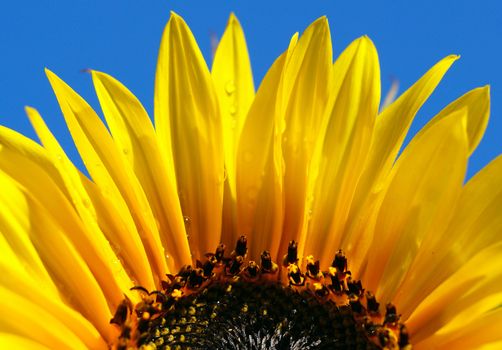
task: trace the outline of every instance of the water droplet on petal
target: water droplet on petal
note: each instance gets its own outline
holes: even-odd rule
[[[89,208],[91,205],[90,201],[88,200],[90,199],[84,198],[82,201],[82,203],[85,208]]]
[[[231,80],[226,83],[225,88],[226,93],[229,95],[233,94],[235,92],[236,88],[235,84],[233,80]]]
[[[236,104],[232,104],[230,107],[229,112],[232,115],[236,115],[237,113],[237,106]]]

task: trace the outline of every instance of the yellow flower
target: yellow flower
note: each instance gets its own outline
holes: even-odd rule
[[[502,344],[502,287],[502,157],[498,157],[465,184],[464,179],[468,158],[478,145],[487,124],[489,112],[489,87],[476,88],[453,102],[430,121],[398,156],[412,119],[457,57],[449,55],[435,65],[399,98],[380,112],[380,81],[377,51],[368,37],[357,38],[332,64],[331,38],[326,18],[319,18],[300,36],[294,35],[288,48],[273,64],[255,94],[244,35],[237,19],[231,15],[210,72],[186,23],[173,13],[161,41],[155,84],[154,127],[140,102],[118,81],[102,72],[90,72],[108,128],[78,94],[48,69],[47,74],[90,179],[72,164],[35,109],[26,108],[42,146],[7,128],[0,128],[0,310],[0,348],[61,349],[99,349],[136,345],[151,348],[178,344],[213,344],[219,336],[249,339],[245,326],[230,328],[216,305],[205,315],[199,315],[199,302],[224,284],[223,295],[249,294],[234,312],[240,322],[264,322],[273,322],[277,306],[288,315],[278,324],[273,324],[269,335],[259,334],[270,348],[286,340],[306,349],[339,341],[330,333],[319,333],[327,322],[314,315],[310,329],[298,330],[299,320],[291,321],[289,300],[300,298],[330,317],[347,311],[359,336],[378,348],[450,349],[499,348]],[[219,321],[218,337],[200,329]],[[192,303],[178,319],[175,312],[190,299]],[[345,327],[345,321],[328,323],[328,327]],[[233,246],[238,243],[231,254],[218,244]]]

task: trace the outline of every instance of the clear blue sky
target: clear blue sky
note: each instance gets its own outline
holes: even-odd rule
[[[451,53],[462,55],[418,116],[412,128],[413,133],[448,103],[474,87],[490,84],[492,88],[492,113],[487,133],[473,157],[469,167],[470,176],[502,151],[502,70],[501,66],[502,42],[502,0],[418,1],[349,1],[345,0],[287,1],[214,1],[145,1],[117,0],[103,1],[30,0],[4,2],[0,15],[0,122],[33,138],[34,134],[25,116],[23,106],[30,105],[38,108],[71,157],[80,164],[54,96],[42,70],[46,66],[59,75],[87,99],[99,111],[89,75],[80,71],[86,68],[98,69],[113,75],[129,87],[145,105],[148,111],[152,111],[154,73],[158,46],[162,30],[172,10],[184,17],[193,31],[206,58],[210,60],[210,38],[212,34],[221,35],[230,12],[235,11],[246,33],[256,84],[258,84],[275,57],[286,48],[291,35],[297,31],[303,31],[308,24],[319,16],[326,15],[330,23],[336,56],[353,39],[366,34],[375,42],[380,56],[383,90],[388,90],[392,76],[400,80],[401,92],[410,85],[437,60]]]

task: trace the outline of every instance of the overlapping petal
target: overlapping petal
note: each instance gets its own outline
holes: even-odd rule
[[[164,32],[160,48],[155,83],[155,124],[163,159],[167,164],[176,174],[177,188],[183,214],[185,217],[187,233],[193,255],[199,256],[213,249],[220,241],[224,181],[225,183],[222,120],[217,97],[209,71],[195,40],[184,20],[173,12]],[[170,170],[169,175],[174,172]]]

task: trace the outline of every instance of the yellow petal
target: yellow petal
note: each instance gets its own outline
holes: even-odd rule
[[[378,210],[379,203],[377,198],[390,171],[409,127],[416,113],[433,91],[451,65],[459,57],[455,56],[449,56],[436,64],[420,79],[379,115],[376,121],[371,144],[363,171],[359,179],[350,208],[345,231],[345,236],[341,245],[346,252],[351,256],[351,271],[357,273],[363,265],[367,250],[372,241],[371,233],[367,223],[372,221],[372,213]]]
[[[155,123],[161,149],[168,164],[172,164],[174,159],[178,189],[182,211],[187,220],[187,232],[193,255],[200,256],[216,247],[220,240],[224,177],[224,163],[222,133],[222,125],[218,102],[211,78],[205,62],[192,34],[183,19],[172,13],[163,35],[158,60],[155,88]]]
[[[122,214],[132,216],[148,256],[155,277],[162,276],[168,271],[164,252],[153,216],[146,197],[131,169],[126,162],[123,153],[119,151],[103,123],[89,105],[72,89],[52,72],[45,70],[55,93],[76,146],[90,174],[103,193],[118,205]]]
[[[245,38],[240,23],[232,12],[228,21],[227,26],[216,50],[211,74],[214,82],[215,90],[219,99],[222,118],[225,156],[225,167],[228,179],[233,196],[235,198],[235,163],[237,147],[237,143],[248,111],[254,97],[254,86],[252,73]]]
[[[368,253],[368,265],[364,277],[365,287],[376,292],[377,296],[383,302],[390,301],[417,253],[419,252],[422,242],[427,235],[435,235],[445,227],[452,212],[452,205],[460,195],[467,165],[468,151],[468,143],[466,131],[466,110],[453,113],[437,123],[426,132],[413,139],[395,164],[389,177],[389,183],[383,191],[383,200],[375,226],[374,241]]]
[[[373,200],[372,193],[380,191],[383,183],[389,172],[401,146],[407,132],[416,113],[434,90],[446,72],[459,56],[448,56],[435,65],[410,88],[380,114],[376,121],[372,144],[366,162],[365,169],[358,183],[351,209],[349,221],[354,224],[359,216],[364,216],[365,205],[370,205]]]
[[[2,332],[0,335],[0,349],[15,349],[36,350],[49,350],[51,349],[37,342],[25,337],[7,333]]]
[[[11,291],[20,297],[24,298],[37,305],[60,321],[89,348],[96,349],[106,349],[107,345],[93,326],[82,315],[65,304],[57,291],[47,289],[42,285],[28,272],[24,270],[22,265],[15,264],[15,259],[8,259],[3,254],[0,258],[0,268],[2,272],[0,275],[0,285],[5,288]],[[25,323],[23,323],[25,328],[30,327]]]
[[[221,241],[233,245],[238,236],[237,227],[236,178],[236,158],[238,141],[250,106],[254,97],[254,83],[244,33],[238,20],[232,12],[228,21],[227,26],[215,52],[211,75],[219,101],[222,118],[226,181],[225,182]]]
[[[23,216],[24,212],[15,212],[13,213],[9,210],[0,211],[0,258],[4,261],[8,262],[13,266],[17,266],[32,277],[31,278],[37,282],[41,288],[55,292],[57,289],[50,277],[37,252],[30,240],[28,233],[25,229],[28,225],[29,218]],[[23,199],[16,196],[11,193],[12,187],[1,187],[4,194],[0,199],[0,207],[14,207],[22,204],[17,202]],[[1,139],[0,142],[0,164],[2,158],[3,148]],[[5,176],[4,172],[0,171],[1,176]]]
[[[111,304],[118,305],[122,299],[130,280],[124,270],[119,270],[116,263],[117,258],[106,240],[101,235],[93,235],[80,219],[70,201],[61,189],[64,185],[58,184],[53,180],[61,178],[58,173],[56,177],[52,177],[50,172],[47,172],[31,159],[37,156],[32,153],[23,153],[23,149],[17,148],[14,142],[4,142],[11,137],[6,132],[0,135],[0,144],[4,144],[0,151],[0,168],[19,185],[24,188],[46,208],[52,219],[60,225],[67,237],[76,245],[82,247],[81,253],[86,259],[87,263],[106,294]],[[27,219],[20,216],[20,222],[26,223]],[[27,215],[21,211],[19,215]]]
[[[478,318],[484,318],[487,312],[499,306],[502,299],[500,288],[502,284],[502,272],[499,267],[502,262],[502,241],[481,251],[466,263],[435,290],[427,296],[423,303],[417,307],[406,323],[416,342],[424,341],[430,343],[427,339],[437,332],[439,340],[445,335],[452,336],[471,331],[469,323]],[[472,337],[478,341],[478,336]],[[485,325],[490,328],[490,323]]]
[[[351,44],[340,56],[335,63],[334,68],[333,85],[325,121],[318,141],[315,157],[309,177],[313,198],[308,226],[308,234],[303,245],[305,254],[313,254],[319,257],[324,264],[329,264],[340,246],[345,224],[356,184],[361,173],[371,140],[371,135],[378,108],[380,97],[380,76],[377,52],[372,42],[366,37],[362,37]],[[329,246],[325,244],[326,240],[330,242]]]
[[[389,170],[393,163],[414,117],[418,110],[427,99],[439,83],[446,72],[458,57],[453,55],[445,58],[432,67],[428,72],[379,115],[376,124],[374,138],[366,169],[373,179],[378,179],[380,174],[386,174]]]
[[[499,156],[472,178],[463,189],[454,213],[445,231],[430,237],[421,248],[421,252],[414,263],[410,268],[409,275],[401,289],[407,291],[398,296],[398,304],[404,316],[408,316],[426,296],[449,276],[456,271],[478,252],[500,241],[500,233],[502,229],[502,218],[500,214],[500,208],[502,208],[502,187],[500,181],[502,177],[502,156]],[[434,265],[434,269],[429,268]]]
[[[275,109],[277,93],[287,52],[281,55],[273,64],[262,81],[245,122],[239,143],[237,157],[237,187],[238,221],[238,232],[252,237],[249,243],[250,256],[257,259],[262,250],[269,249],[273,255],[279,248],[282,220],[282,171],[276,167],[275,132],[277,127]]]
[[[328,86],[332,77],[332,54],[331,39],[327,20],[323,17],[317,20],[308,27],[292,50],[285,65],[279,92],[278,112],[286,125],[282,139],[282,147],[285,171],[284,176],[285,216],[280,251],[285,251],[290,240],[298,240],[304,225],[304,216],[307,185],[309,174],[308,169],[321,123],[328,100]]]
[[[154,129],[148,116],[142,105],[132,93],[118,81],[110,76],[93,70],[92,75],[98,97],[105,117],[114,139],[119,148],[123,149],[127,159],[132,167],[147,197],[158,224],[161,238],[167,254],[170,258],[168,262],[173,270],[178,271],[183,265],[191,263],[191,256],[176,188],[175,176],[170,177],[166,166],[162,159]]]
[[[470,155],[475,150],[481,139],[487,126],[490,112],[490,90],[489,86],[477,88],[472,90],[448,105],[423,128],[420,132],[424,132],[426,130],[432,125],[453,112],[462,109],[467,109],[467,129],[469,141],[469,147]]]
[[[34,128],[52,160],[53,164],[58,170],[68,192],[71,200],[77,212],[88,230],[92,242],[100,246],[99,251],[107,252],[110,260],[115,260],[115,255],[104,236],[104,232],[100,228],[96,210],[93,205],[91,199],[84,186],[79,172],[66,155],[64,151],[52,134],[39,114],[35,109],[27,107],[26,111]],[[133,273],[131,277],[147,288],[153,288],[155,287],[147,258],[139,237],[130,231],[125,236],[126,230],[106,230],[108,238],[115,247],[121,247],[115,251],[120,257],[125,267]],[[129,290],[131,286],[131,281],[129,277],[122,273],[121,280],[121,289],[122,293],[130,295]]]
[[[1,211],[5,214],[4,220],[10,218],[14,225],[21,225],[23,231],[28,233],[30,239],[61,295],[89,320],[107,340],[112,340],[113,334],[109,321],[111,314],[109,307],[114,308],[123,297],[119,296],[114,300],[110,294],[114,276],[110,276],[97,258],[92,256],[91,247],[84,241],[77,242],[78,251],[66,235],[69,230],[80,231],[76,221],[72,222],[67,218],[69,224],[74,224],[71,228],[64,229],[60,224],[67,225],[64,221],[57,218],[73,216],[62,207],[56,210],[47,205],[43,205],[22,187],[18,187],[8,176],[0,171],[0,185],[3,190],[0,194]],[[109,279],[106,289],[102,289],[86,264],[94,268],[94,272],[98,278],[103,276]],[[48,187],[45,187],[47,197],[56,196]],[[108,292],[110,296],[105,299],[104,290]],[[17,218],[28,218],[28,221],[22,221]],[[96,267],[104,269],[96,272]],[[85,261],[81,255],[87,256]],[[89,260],[93,257],[96,261]],[[6,201],[9,205],[3,205]],[[120,262],[116,261],[120,267]]]
[[[495,344],[500,345],[502,336],[500,332],[500,326],[502,322],[502,308],[498,308],[480,317],[476,318],[465,324],[463,328],[451,333],[443,334],[439,334],[432,336],[420,343],[414,345],[413,349],[423,350],[432,349],[448,350],[451,349],[465,350],[476,349],[486,349],[484,346],[492,344],[488,349],[500,349],[500,347],[494,347]]]
[[[44,310],[39,306],[15,293],[9,291],[0,286],[0,306],[2,309],[2,316],[0,319],[0,329],[5,332],[13,333],[20,337],[27,338],[35,342],[43,345],[51,349],[87,349],[80,339],[74,334],[59,320],[50,313]]]

